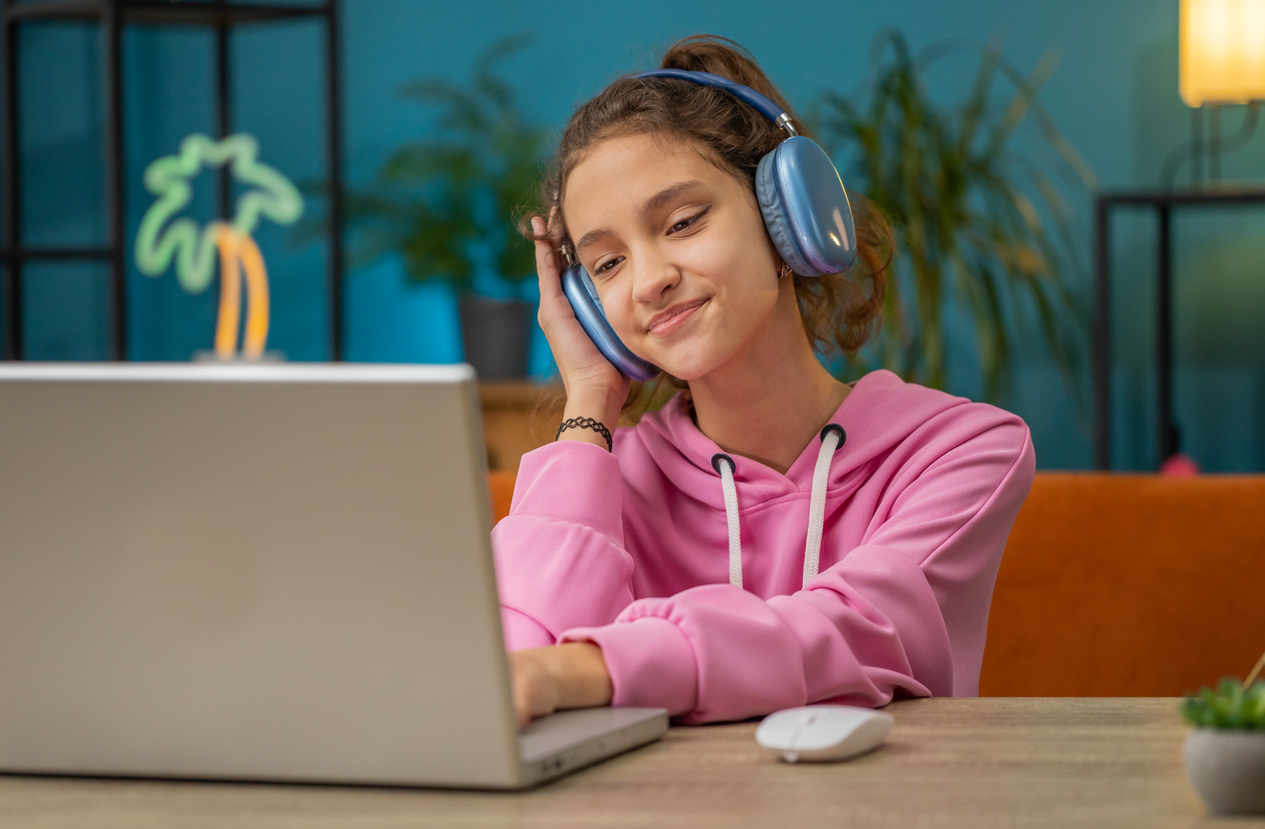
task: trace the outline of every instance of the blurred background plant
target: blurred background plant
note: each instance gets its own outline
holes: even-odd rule
[[[1084,198],[1097,183],[1091,170],[1059,132],[1037,97],[1057,62],[1049,53],[1027,77],[1007,61],[996,46],[984,47],[969,95],[960,104],[940,104],[928,93],[927,78],[937,61],[970,48],[949,42],[936,43],[913,55],[901,33],[889,30],[876,37],[871,52],[874,74],[861,93],[850,98],[829,90],[808,110],[829,151],[836,156],[845,184],[867,196],[891,216],[897,232],[896,274],[889,279],[883,332],[876,344],[851,361],[850,369],[888,368],[908,380],[942,389],[946,384],[947,354],[945,325],[957,301],[973,322],[985,400],[995,400],[1006,387],[1015,337],[1040,331],[1069,386],[1080,396],[1078,370],[1088,350],[1088,313],[1076,284],[1085,270],[1078,259],[1067,190],[1077,190]],[[1016,150],[1016,131],[1025,120],[1036,121],[1040,141],[1053,150],[1058,172]],[[1004,98],[995,91],[999,79],[1008,87]],[[1028,326],[1035,312],[1037,326]]]
[[[533,247],[514,230],[518,209],[536,202],[550,131],[527,120],[517,106],[513,87],[496,73],[499,64],[529,44],[531,37],[519,34],[499,40],[475,58],[469,82],[463,84],[445,76],[429,76],[408,83],[399,90],[404,99],[435,107],[435,136],[403,144],[389,154],[368,187],[348,189],[346,200],[347,225],[350,232],[350,266],[361,267],[391,253],[400,255],[408,279],[418,284],[438,279],[451,285],[459,295],[474,293],[481,268],[515,285],[535,277]]]
[[[549,130],[528,120],[519,109],[513,87],[497,74],[498,65],[530,43],[530,36],[520,34],[498,40],[476,58],[467,84],[452,80],[448,75],[426,76],[401,87],[402,98],[435,108],[435,136],[408,142],[391,151],[368,186],[344,191],[350,268],[361,268],[385,256],[398,255],[409,283],[444,282],[458,295],[464,359],[485,379],[521,379],[527,376],[536,303],[523,293],[535,277],[534,247],[515,230],[517,215],[527,205],[535,204],[548,148]],[[324,227],[314,223],[302,232],[317,238]]]

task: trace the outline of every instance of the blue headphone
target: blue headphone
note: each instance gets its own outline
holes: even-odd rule
[[[856,246],[854,225],[848,197],[837,170],[824,150],[809,138],[797,134],[788,115],[776,102],[759,92],[712,73],[672,69],[663,69],[636,74],[633,78],[668,77],[725,90],[755,108],[788,133],[788,137],[759,161],[755,181],[756,196],[768,234],[786,265],[797,275],[813,277],[846,271],[855,260]],[[581,324],[604,356],[623,374],[635,380],[649,380],[658,373],[658,368],[635,355],[619,340],[606,317],[592,280],[578,261],[566,267],[561,278],[563,290]]]

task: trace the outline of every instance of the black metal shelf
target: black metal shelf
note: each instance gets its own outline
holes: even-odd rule
[[[6,267],[6,341],[3,346],[5,359],[23,359],[22,287],[24,263],[30,260],[100,260],[110,263],[111,356],[117,360],[127,360],[126,270],[124,229],[121,34],[124,25],[192,26],[213,28],[216,33],[215,70],[216,127],[220,138],[232,134],[228,73],[228,32],[236,26],[319,18],[325,22],[327,167],[330,239],[328,267],[329,356],[334,360],[342,359],[343,252],[342,229],[341,105],[338,0],[324,0],[318,4],[232,3],[225,0],[33,0],[0,0],[0,64],[3,70],[0,102],[5,118],[2,153],[4,222],[0,260]],[[102,28],[105,113],[103,129],[105,147],[108,243],[104,246],[32,248],[22,245],[17,42],[21,24],[34,21],[98,23]],[[220,215],[226,218],[231,204],[231,182],[227,170],[221,170],[219,185]]]
[[[323,16],[327,13],[323,6],[290,5],[253,3],[190,2],[186,0],[121,0],[118,7],[124,24],[195,26],[228,26]],[[109,9],[110,0],[40,0],[9,5],[3,13],[7,19],[99,22],[103,20]]]
[[[0,249],[0,260],[16,259],[20,260],[39,259],[66,260],[71,259],[111,259],[114,254],[113,249],[101,247],[85,247],[83,248],[21,248],[13,250]]]
[[[1158,454],[1160,465],[1179,450],[1179,432],[1173,418],[1172,361],[1172,212],[1174,208],[1254,205],[1265,204],[1265,188],[1231,185],[1205,190],[1179,191],[1125,191],[1100,193],[1096,198],[1095,213],[1096,316],[1094,333],[1095,441],[1095,464],[1098,469],[1111,469],[1110,429],[1111,423],[1110,369],[1111,351],[1110,311],[1111,307],[1110,213],[1117,207],[1138,207],[1154,209],[1158,220],[1157,245],[1157,337],[1156,350],[1158,381]]]

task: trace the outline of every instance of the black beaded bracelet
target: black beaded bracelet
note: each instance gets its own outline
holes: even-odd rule
[[[605,438],[608,445],[608,451],[613,450],[613,441],[611,433],[602,423],[592,418],[586,417],[581,417],[577,418],[570,418],[563,421],[559,427],[555,436],[555,442],[563,431],[569,428],[585,428],[590,429],[598,433]]]

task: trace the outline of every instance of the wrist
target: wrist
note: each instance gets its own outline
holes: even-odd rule
[[[608,451],[613,451],[613,435],[601,422],[596,419],[588,417],[575,417],[565,419],[558,428],[555,436],[555,440],[563,439],[565,433],[571,430],[579,432],[591,432],[599,436],[602,441],[600,445]],[[569,435],[569,439],[597,443],[586,434]]]
[[[574,420],[579,421],[591,418],[612,435],[617,426],[623,401],[617,392],[613,393],[591,389],[568,395],[562,415],[563,422]],[[573,425],[556,434],[556,439],[588,442],[610,450],[611,444],[601,428],[595,428],[590,425]]]
[[[613,697],[613,685],[600,647],[590,642],[571,642],[556,646],[553,650],[554,658],[550,667],[558,694],[558,709],[608,705]]]
[[[620,389],[606,389],[598,387],[586,387],[573,391],[569,391],[564,409],[564,417],[592,417],[600,421],[608,428],[614,430],[625,399]]]

